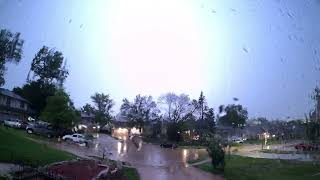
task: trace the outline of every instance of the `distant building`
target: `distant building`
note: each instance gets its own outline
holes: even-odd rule
[[[81,112],[81,123],[89,125],[90,124],[94,124],[95,121],[94,120],[95,117],[94,114],[90,113]]]
[[[27,120],[29,116],[33,114],[33,112],[31,108],[30,107],[30,103],[25,99],[11,91],[6,89],[0,88],[0,119],[14,119]]]

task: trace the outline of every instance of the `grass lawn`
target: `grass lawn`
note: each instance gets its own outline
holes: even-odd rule
[[[268,139],[267,144],[267,145],[278,144],[285,144],[297,141],[295,140],[282,140],[272,139]],[[249,139],[245,141],[244,140],[244,144],[255,144],[260,145],[265,142],[264,141],[264,140],[253,139]],[[297,140],[299,140],[298,138]]]
[[[134,168],[123,167],[124,172],[124,176],[126,180],[139,180],[140,178],[138,173],[136,169]]]
[[[26,134],[21,131],[9,128],[0,127],[0,140],[1,138],[0,147],[0,162],[8,162],[17,163],[21,162],[34,165],[43,165],[58,161],[68,160],[76,158],[75,156],[69,153],[51,148],[46,145],[37,143],[33,141],[26,138]]]
[[[218,171],[213,169],[212,164],[208,163],[197,166],[199,168],[205,171],[210,172],[217,174],[223,174],[229,180],[271,180],[269,179],[276,180],[288,179],[293,180],[299,180],[303,179],[313,180],[320,179],[320,175],[312,176],[313,175],[320,172],[320,165],[315,163],[315,165],[311,162],[302,162],[283,160],[276,160],[253,158],[237,156],[231,156],[231,158],[226,157],[226,163],[225,172]]]

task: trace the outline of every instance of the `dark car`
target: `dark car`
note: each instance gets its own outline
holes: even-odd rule
[[[167,143],[163,143],[159,145],[161,146],[159,147],[166,148],[173,148],[171,149],[176,148],[177,148],[177,145],[175,144]]]
[[[24,121],[20,121],[20,125],[21,123],[20,128],[21,129],[26,129],[26,127],[30,124],[28,122]]]
[[[26,127],[27,133],[32,134],[37,134],[45,136],[49,138],[56,137],[61,137],[71,132],[67,130],[62,128],[52,128],[54,127],[50,124],[46,123],[33,123],[31,124],[30,124]]]
[[[319,145],[315,144],[305,144],[301,143],[299,144],[298,144],[294,146],[295,148],[295,149],[299,150],[308,151],[319,150]]]

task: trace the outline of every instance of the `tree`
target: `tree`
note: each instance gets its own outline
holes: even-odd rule
[[[23,53],[22,49],[24,42],[25,41],[20,38],[20,33],[16,33],[14,34],[8,30],[4,29],[1,29],[0,32],[0,86],[4,85],[5,81],[4,79],[4,75],[6,70],[5,65],[8,61],[9,62],[19,63],[21,59]]]
[[[248,118],[248,114],[247,110],[240,105],[239,105],[232,104],[225,107],[221,106],[218,108],[220,109],[225,113],[221,118],[220,116],[219,121],[222,125],[231,126],[235,128],[241,127],[241,128],[245,125],[246,121]]]
[[[32,110],[34,110],[35,114],[34,114],[37,119],[40,115],[40,114],[44,109],[47,103],[47,98],[54,95],[57,89],[54,85],[50,84],[44,83],[42,81],[36,80],[38,81],[32,81],[26,84],[21,88],[20,87],[16,87],[13,89],[13,93],[14,92],[21,96],[30,102]]]
[[[158,102],[159,100],[159,103],[167,105],[167,115],[169,120],[171,120],[172,114],[172,107],[173,105],[176,101],[178,97],[176,94],[172,93],[167,93],[159,97]]]
[[[215,116],[213,108],[209,108],[208,110],[204,112],[204,116],[203,120],[201,119],[200,118],[197,122],[197,128],[196,128],[200,137],[200,142],[204,143],[213,137],[215,132]]]
[[[48,47],[44,46],[43,46],[35,56],[33,60],[32,59],[31,68],[30,70],[33,74],[33,79],[37,79],[37,78],[41,81],[45,83],[54,84],[61,86],[62,86],[64,82],[68,75],[68,71],[65,66],[64,61],[65,63],[64,58],[62,53],[53,49],[49,49]],[[30,73],[28,76],[28,80],[30,78],[29,77]]]
[[[85,113],[89,115],[89,114],[93,114],[95,112],[95,108],[89,104],[84,105],[81,109],[81,112]]]
[[[200,96],[198,100],[198,102],[200,113],[200,119],[203,120],[204,118],[204,110],[205,112],[207,105],[206,107],[206,103],[205,96],[204,96],[202,91],[201,90]]]
[[[73,126],[78,120],[79,122],[79,117],[68,94],[61,89],[56,92],[54,96],[50,96],[47,98],[47,102],[46,106],[44,110],[41,114],[40,118],[50,123],[55,127],[60,128],[69,128]]]
[[[165,119],[166,117],[169,121],[176,122],[186,120],[190,114],[193,114],[197,108],[198,107],[192,106],[194,105],[193,101],[191,101],[188,95],[184,94],[180,94],[179,96],[173,93],[168,93],[159,97],[159,102],[165,105],[166,106],[165,111],[166,109]]]
[[[132,103],[129,100],[125,99],[123,100],[123,104],[121,105],[120,110],[121,115],[127,119],[131,127],[136,127],[140,129],[141,132],[141,130],[145,124],[146,122],[150,122],[159,119],[159,115],[160,111],[157,107],[157,105],[153,100],[152,96],[145,96],[137,95]]]
[[[111,116],[112,107],[114,106],[114,102],[113,101],[108,94],[106,95],[103,93],[95,93],[91,98],[94,104],[95,105],[94,110],[95,119],[96,123],[101,123],[99,124],[104,125],[108,123],[112,120],[112,114]]]

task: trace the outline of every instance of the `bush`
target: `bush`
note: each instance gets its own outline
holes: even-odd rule
[[[209,145],[207,150],[209,155],[212,159],[212,164],[215,169],[220,168],[223,170],[225,165],[225,155],[222,144],[221,142],[215,139],[209,144]]]
[[[169,141],[180,142],[182,139],[180,132],[181,132],[181,124],[177,123],[170,123],[169,125],[168,123],[167,132],[167,136]]]

